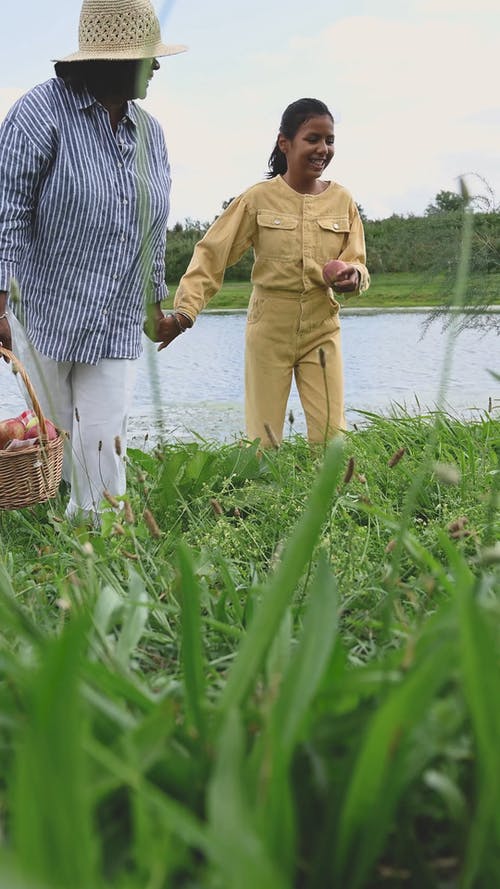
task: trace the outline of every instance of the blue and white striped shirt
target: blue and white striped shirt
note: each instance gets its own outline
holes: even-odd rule
[[[114,134],[107,111],[88,92],[76,93],[57,77],[33,88],[14,105],[0,127],[0,290],[8,290],[12,276],[20,283],[21,309],[13,309],[23,320],[29,339],[42,354],[54,359],[96,364],[100,358],[136,358],[140,354],[146,301],[158,302],[168,294],[165,283],[165,251],[171,177],[166,145],[160,124],[132,101]]]

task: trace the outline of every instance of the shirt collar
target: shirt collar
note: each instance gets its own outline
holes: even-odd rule
[[[99,103],[96,99],[86,88],[76,93],[71,90],[68,91],[72,94],[75,105],[78,110],[86,110]],[[137,106],[131,101],[127,101],[125,106],[124,117],[136,127],[138,122]]]

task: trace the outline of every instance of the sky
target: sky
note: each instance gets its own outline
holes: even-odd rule
[[[459,177],[464,176],[471,194],[492,195],[497,206],[500,202],[500,96],[498,71],[500,12],[499,0],[302,0],[251,0],[153,0],[165,42],[187,44],[188,52],[163,59],[142,105],[160,120],[166,136],[173,174],[170,225],[187,220],[213,221],[224,201],[264,178],[284,107],[294,100],[308,95],[325,101],[335,116],[336,154],[325,176],[346,186],[371,220],[396,214],[422,214],[440,190],[458,191]],[[77,50],[81,0],[21,0],[2,10],[2,75],[0,79],[0,120],[17,97],[54,74],[51,60]]]

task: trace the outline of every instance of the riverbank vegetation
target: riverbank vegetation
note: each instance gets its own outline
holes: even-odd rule
[[[128,453],[129,492],[119,513],[109,501],[100,532],[66,524],[63,498],[25,510],[0,513],[0,734],[1,885],[23,889],[119,889],[216,889],[291,889],[494,886],[500,875],[499,757],[500,631],[500,425],[490,413],[471,425],[438,415],[387,419],[371,416],[369,426],[315,452],[290,429],[281,449],[261,451],[257,442],[169,444]]]

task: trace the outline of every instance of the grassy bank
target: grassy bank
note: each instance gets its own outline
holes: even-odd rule
[[[438,306],[448,301],[450,294],[450,282],[431,275],[427,276],[409,273],[373,274],[370,288],[366,295],[350,298],[343,302],[350,307],[403,307]],[[210,301],[210,309],[223,308],[243,309],[247,307],[251,286],[248,282],[236,283],[230,282],[224,284],[222,290]],[[500,305],[500,274],[488,274],[485,280],[478,276],[471,276],[470,285],[478,301],[487,284],[489,304]],[[172,306],[176,285],[169,285],[171,296],[167,303],[168,308]]]
[[[62,518],[63,502],[0,515],[0,737],[1,885],[23,889],[178,889],[348,889],[405,886],[437,888],[497,886],[500,876],[499,646],[500,632],[500,427],[488,414],[477,424],[464,424],[437,416],[372,420],[371,427],[317,452],[292,435],[279,450],[261,453],[256,444],[214,446],[202,442],[128,453],[129,496],[120,515],[109,506],[100,533],[68,526]]]

